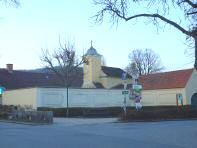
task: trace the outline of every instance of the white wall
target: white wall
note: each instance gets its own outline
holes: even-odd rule
[[[12,105],[31,105],[35,108],[40,107],[55,107],[57,108],[62,107],[66,107],[67,102],[66,89],[62,88],[32,88],[30,89],[20,89],[16,90],[6,91],[3,96],[3,104]],[[68,99],[69,103],[69,107],[122,107],[123,105],[124,96],[122,94],[122,90],[113,89],[69,89],[69,94]],[[166,105],[176,105],[176,94],[178,93],[182,93],[184,98],[184,104],[186,104],[185,89],[165,89],[161,90],[143,90],[142,93],[142,104],[143,106]],[[129,100],[128,94],[127,97],[127,106],[134,106],[133,100]]]
[[[123,106],[123,99],[122,90],[118,90],[98,89],[69,89],[68,102],[69,100],[69,107],[108,107]],[[38,98],[37,103],[38,101],[38,107],[66,107],[66,100],[67,102],[66,95],[66,89],[60,88],[39,88],[38,93]],[[133,104],[128,98],[128,94],[127,97],[127,104],[129,107],[132,103]]]

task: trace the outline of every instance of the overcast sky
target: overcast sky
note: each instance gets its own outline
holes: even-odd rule
[[[29,69],[40,68],[42,65],[40,61],[41,52],[41,48],[50,50],[51,51],[59,47],[59,35],[63,44],[65,40],[69,40],[75,43],[78,55],[82,55],[90,46],[90,41],[93,40],[93,45],[97,50],[98,53],[104,56],[107,66],[125,68],[128,64],[128,55],[132,50],[150,48],[160,55],[162,62],[166,69],[166,71],[179,69],[192,68],[194,59],[189,54],[185,54],[186,51],[192,51],[185,44],[185,36],[177,30],[172,27],[167,27],[163,30],[156,31],[158,30],[151,24],[146,24],[139,20],[138,23],[126,22],[122,21],[118,26],[114,26],[107,20],[101,25],[95,23],[91,18],[97,11],[91,0],[60,0],[56,1],[48,0],[21,0],[21,6],[17,9],[0,4],[0,68],[4,68],[7,63],[14,63],[14,69]],[[173,15],[177,15],[178,11]]]

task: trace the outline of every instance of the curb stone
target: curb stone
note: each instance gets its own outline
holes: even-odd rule
[[[31,126],[35,125],[33,126],[40,125],[51,125],[54,123],[38,123],[28,122],[14,121],[8,120],[4,120],[0,119],[0,122],[9,123],[21,124],[26,125],[33,125]]]

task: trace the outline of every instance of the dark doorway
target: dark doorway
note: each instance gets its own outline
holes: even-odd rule
[[[197,106],[197,93],[193,94],[193,95],[191,99],[191,105]]]

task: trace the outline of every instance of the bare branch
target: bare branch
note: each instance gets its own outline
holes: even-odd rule
[[[6,4],[7,4],[17,7],[20,5],[20,1],[18,0],[0,0],[0,3],[2,1]]]
[[[158,18],[163,21],[173,26],[179,30],[183,33],[189,36],[192,36],[193,35],[192,32],[186,30],[182,27],[176,23],[158,14],[140,14],[132,16],[124,19],[127,21],[138,17],[147,17]]]
[[[59,78],[61,78],[62,81],[64,81],[62,78],[62,76],[57,70],[54,65],[52,61],[52,57],[49,53],[48,50],[43,50],[42,48],[42,55],[41,60],[44,64],[45,62],[45,67],[49,70],[53,71]]]
[[[74,45],[67,42],[64,46],[61,44],[60,43],[60,48],[54,51],[55,52],[51,55],[48,51],[48,50],[43,51],[42,58],[41,56],[41,61],[45,64],[46,68],[50,70],[56,74],[64,83],[66,87],[68,87],[72,84],[73,78],[72,80],[73,75],[78,74],[74,71],[77,71],[78,67],[85,62],[86,62],[83,57],[80,61],[76,56],[76,53],[74,49]],[[81,62],[78,62],[79,61]]]
[[[195,12],[188,12],[187,15],[190,15],[197,14],[197,11],[193,11]]]
[[[157,28],[158,30],[158,26],[160,22],[160,21],[170,25],[177,29],[187,36],[187,38],[191,38],[195,40],[194,45],[195,43],[195,67],[197,70],[197,44],[196,40],[197,36],[197,1],[195,0],[149,0],[151,1],[143,0],[131,0],[133,1],[125,0],[96,0],[95,5],[97,5],[101,7],[100,11],[98,11],[94,17],[96,22],[100,22],[102,23],[105,16],[109,15],[111,19],[110,21],[113,23],[118,23],[120,19],[121,20],[129,21],[133,20],[137,20],[139,18],[143,18],[147,19],[148,18]],[[174,11],[169,11],[174,8],[172,6],[175,8],[179,7],[182,10],[185,17],[185,21],[188,25],[187,24],[187,28],[182,26],[175,18],[174,20],[174,14],[173,16]],[[139,12],[134,12],[133,10],[136,4],[140,4],[138,6],[142,5],[142,7],[146,6],[146,9],[137,9],[135,10]],[[170,15],[172,15],[173,19],[170,18]],[[131,8],[133,9],[128,9]]]
[[[189,4],[192,8],[197,8],[197,3],[195,3],[189,0],[183,0],[183,2],[185,2]]]
[[[129,55],[130,64],[128,65],[126,69],[129,74],[134,75],[132,74],[136,75],[136,73],[140,75],[145,75],[162,71],[165,68],[161,65],[160,58],[155,52],[150,49],[140,50],[142,49],[135,49],[137,50],[133,50]]]
[[[120,11],[116,8],[113,7],[115,6],[108,4],[107,5],[107,6],[99,12],[98,12],[96,16],[95,16],[97,21],[99,21],[104,18],[103,17],[105,12],[108,12],[113,15],[112,16],[113,18],[115,14],[116,15],[120,18],[125,20],[126,21],[127,21],[141,17],[152,18],[158,18],[163,21],[173,26],[179,30],[183,33],[189,36],[195,36],[191,33],[193,32],[188,31],[179,25],[175,22],[171,20],[170,20],[163,16],[158,14],[147,14],[145,13],[134,15],[127,17],[126,17],[124,13]]]

